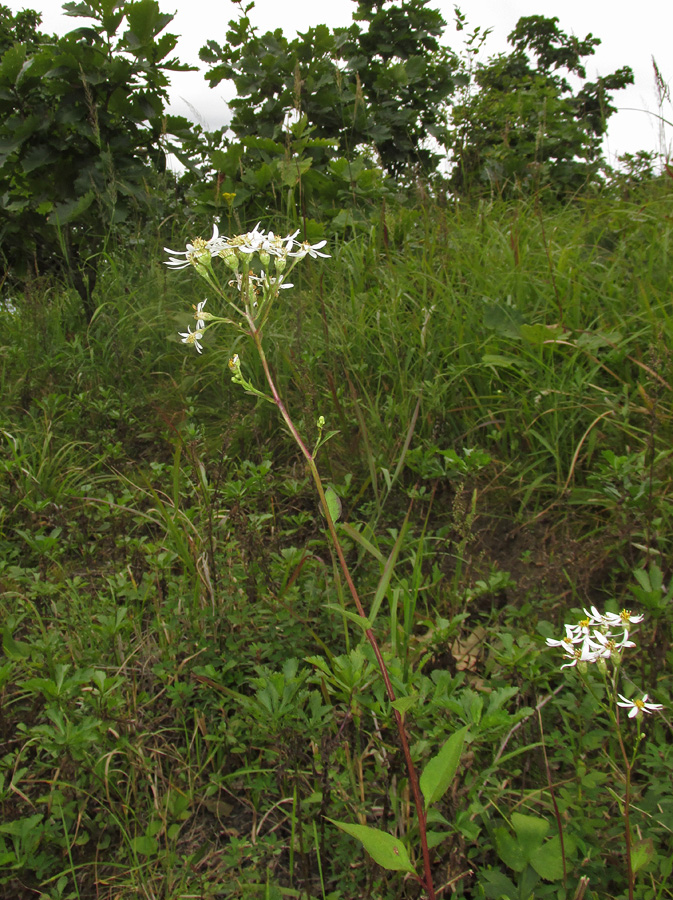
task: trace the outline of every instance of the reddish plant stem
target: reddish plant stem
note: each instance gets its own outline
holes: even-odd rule
[[[264,369],[265,376],[273,397],[274,402],[306,460],[312,475],[326,520],[333,545],[336,551],[341,569],[360,617],[368,620],[346,562],[340,542],[331,516],[320,476],[313,456],[298,432],[281,398],[271,374],[262,345],[261,334],[252,319],[248,317],[250,332]],[[426,817],[417,774],[411,755],[405,726],[402,714],[393,705],[393,709],[418,819],[424,870],[423,883],[429,900],[436,900],[432,877],[426,829]],[[396,697],[385,663],[375,636],[371,628],[366,628],[365,634],[375,655],[391,705],[395,701]]]

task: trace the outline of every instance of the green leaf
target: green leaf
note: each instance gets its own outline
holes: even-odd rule
[[[632,868],[634,875],[645,866],[653,860],[654,856],[654,848],[652,838],[634,843],[632,847]]]
[[[356,624],[365,631],[371,629],[372,625],[371,621],[351,611],[344,609],[336,604],[325,604],[325,608],[333,610],[338,612]]]
[[[408,526],[409,518],[409,510],[406,515],[402,526],[388,558],[385,563],[369,613],[369,618],[372,624],[375,620],[382,602],[387,592],[397,559],[405,538]]]
[[[425,801],[425,809],[427,810],[430,804],[436,802],[446,793],[454,778],[462,753],[465,738],[468,731],[468,726],[464,726],[447,739],[439,753],[428,761],[420,777],[420,785]]]
[[[4,654],[10,659],[25,659],[30,655],[31,649],[30,645],[24,642],[15,641],[9,629],[4,627],[3,632],[2,645]]]
[[[559,880],[563,878],[563,856],[561,850],[560,837],[556,835],[536,850],[531,853],[529,861],[534,870],[545,880],[550,881]]]
[[[418,699],[418,693],[414,693],[407,696],[397,698],[391,705],[400,713],[404,714],[415,705]]]
[[[516,840],[506,828],[502,827],[495,828],[495,841],[498,854],[504,863],[511,869],[516,872],[522,872],[528,863],[526,854]]]
[[[545,325],[541,323],[531,325],[527,324],[522,324],[519,329],[521,337],[530,343],[540,345],[544,342],[553,342],[564,337],[564,329],[558,324],[550,326]]]
[[[530,852],[541,845],[549,829],[549,822],[544,819],[515,812],[511,818],[513,826],[520,844]]]
[[[91,190],[85,194],[74,200],[56,204],[48,220],[52,224],[61,226],[70,222],[77,218],[90,207],[94,199],[94,192]]]
[[[158,848],[158,843],[155,838],[147,835],[140,835],[133,838],[131,842],[132,850],[136,853],[147,856],[154,854]]]
[[[382,564],[385,564],[385,558],[381,552],[354,527],[344,522],[340,527],[356,542],[360,544],[363,548]]]
[[[401,840],[385,832],[366,826],[343,823],[328,819],[341,830],[359,840],[369,855],[381,866],[391,871],[403,871],[415,875],[416,873],[410,861],[405,847]]]
[[[333,523],[336,523],[340,518],[342,511],[342,504],[340,499],[332,487],[328,487],[325,491],[325,497],[330,516]]]

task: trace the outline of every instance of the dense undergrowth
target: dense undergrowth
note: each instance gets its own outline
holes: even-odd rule
[[[407,711],[413,757],[422,765],[458,727],[471,726],[458,777],[430,822],[435,884],[447,896],[475,898],[625,898],[623,793],[614,733],[572,668],[563,672],[544,642],[588,605],[645,612],[624,671],[666,709],[634,724],[645,732],[633,778],[632,819],[639,900],[671,897],[673,809],[671,717],[671,385],[673,381],[673,196],[668,183],[655,182],[637,198],[589,198],[549,212],[529,202],[386,209],[370,232],[330,244],[332,258],[297,273],[291,297],[265,331],[267,351],[288,405],[309,431],[320,414],[337,431],[318,461],[343,503],[341,533],[363,597],[371,603],[392,547],[405,526],[403,542],[375,627]],[[197,279],[165,270],[163,249],[191,236],[163,229],[111,246],[100,267],[99,309],[84,329],[78,297],[49,281],[37,281],[0,311],[2,402],[0,413],[0,573],[3,655],[0,670],[0,896],[10,898],[419,897],[414,879],[382,870],[327,818],[379,825],[417,848],[407,782],[387,701],[359,628],[338,610],[347,603],[308,476],[272,410],[232,386],[226,362],[242,345],[222,331],[197,356],[176,337],[203,296]]]

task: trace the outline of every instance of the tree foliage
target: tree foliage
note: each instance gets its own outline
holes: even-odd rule
[[[427,7],[429,0],[404,0],[397,4],[387,0],[360,0],[351,27],[331,29],[321,24],[289,40],[280,29],[259,34],[248,15],[254,4],[241,8],[240,19],[231,21],[223,46],[211,39],[201,51],[201,58],[211,66],[207,76],[211,87],[226,79],[234,82],[238,96],[229,104],[233,114],[230,127],[239,140],[252,135],[277,140],[282,136],[287,115],[305,116],[316,137],[336,140],[336,155],[352,155],[357,148],[368,148],[387,173],[398,177],[412,169],[431,171],[437,163],[437,152],[428,146],[428,138],[446,139],[445,104],[455,89],[458,72],[458,57],[438,42],[446,25],[440,13]]]
[[[615,111],[610,93],[634,82],[631,68],[624,67],[593,82],[587,81],[584,60],[593,54],[601,41],[589,34],[583,41],[560,30],[557,17],[529,16],[521,18],[507,39],[513,48],[511,53],[497,55],[475,67],[472,89],[452,110],[453,131],[451,145],[455,167],[451,181],[452,188],[461,194],[486,186],[506,193],[549,185],[556,196],[578,190],[597,174],[601,161],[601,142],[609,118]],[[583,83],[575,91],[568,76]]]
[[[115,0],[85,0],[64,5],[68,15],[93,20],[60,38],[47,38],[39,33],[40,16],[30,10],[11,18],[3,6],[0,10],[0,31],[5,49],[0,60],[0,236],[4,266],[14,274],[23,275],[29,267],[40,273],[55,266],[68,274],[82,298],[87,315],[91,317],[95,308],[92,298],[100,252],[109,229],[125,221],[133,209],[150,201],[145,182],[150,173],[165,166],[164,137],[167,131],[185,131],[187,121],[163,116],[168,84],[167,71],[188,68],[175,59],[166,60],[178,41],[174,35],[161,33],[173,17],[160,12],[157,0],[138,0],[120,3]]]

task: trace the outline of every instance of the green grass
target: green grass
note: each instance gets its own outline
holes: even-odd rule
[[[261,384],[261,367],[241,340],[221,329],[199,357],[176,337],[205,293],[191,272],[167,272],[161,246],[180,247],[182,236],[158,234],[140,246],[111,249],[101,269],[97,316],[85,329],[76,297],[44,281],[15,297],[18,315],[0,311],[0,609],[2,624],[0,755],[0,895],[15,898],[418,897],[418,885],[378,867],[326,819],[375,824],[405,839],[417,862],[417,833],[388,704],[361,632],[338,609],[347,603],[306,470],[272,409],[232,386],[226,362],[237,351],[252,382]],[[627,897],[615,736],[572,671],[562,673],[543,641],[587,604],[646,610],[628,675],[668,710],[647,720],[634,781],[632,825],[645,861],[635,880],[637,900],[672,897],[671,676],[670,534],[673,272],[670,256],[673,202],[668,185],[655,183],[637,201],[594,197],[550,212],[527,202],[387,210],[386,229],[331,243],[332,258],[296,270],[295,286],[264,333],[268,357],[297,423],[310,435],[320,414],[337,433],[322,449],[319,464],[343,502],[342,539],[368,609],[394,547],[399,554],[375,622],[398,696],[408,699],[412,752],[420,768],[460,726],[470,724],[470,748],[433,822],[435,881],[465,898],[525,897],[531,870],[513,870],[502,841],[515,811],[547,820],[550,839],[563,822],[568,875],[530,887],[536,897],[573,898],[588,877],[587,899]],[[411,503],[407,531],[396,543]]]

